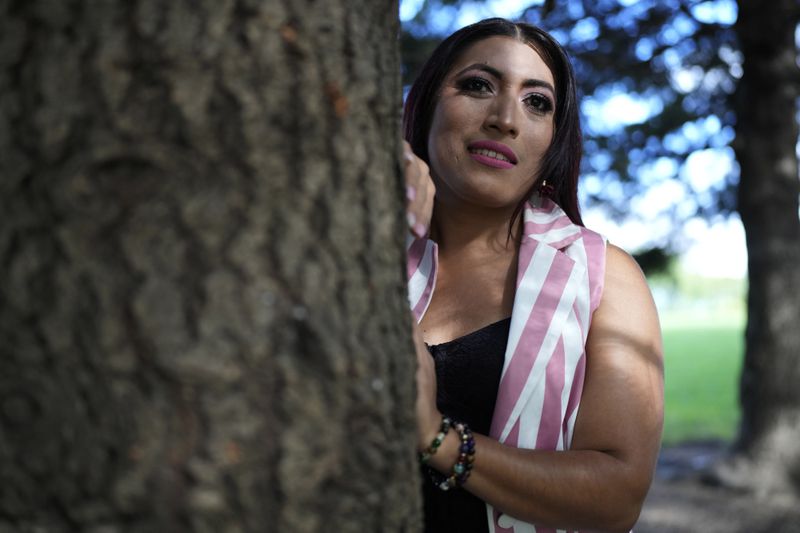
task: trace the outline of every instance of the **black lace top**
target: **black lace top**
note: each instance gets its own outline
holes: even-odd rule
[[[476,433],[485,435],[489,433],[504,360],[504,355],[509,333],[510,317],[448,342],[428,347],[435,360],[437,383],[437,406],[441,412],[455,420],[464,422]],[[425,524],[425,531],[429,533],[455,533],[488,532],[488,519],[484,502],[464,489],[441,491],[431,482],[427,469],[423,468],[423,485]],[[478,458],[481,450],[477,450]]]

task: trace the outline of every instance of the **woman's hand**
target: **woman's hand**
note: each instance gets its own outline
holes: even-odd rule
[[[415,346],[418,365],[416,375],[417,394],[416,407],[418,434],[418,450],[422,451],[429,446],[439,430],[442,416],[436,406],[436,378],[434,361],[423,340],[422,333],[416,321],[412,315],[413,331],[413,338]]]
[[[413,153],[408,142],[403,141],[403,160],[407,202],[406,207],[407,217],[410,231],[417,237],[421,238],[427,235],[431,220],[435,193],[435,187],[430,176],[428,165]]]

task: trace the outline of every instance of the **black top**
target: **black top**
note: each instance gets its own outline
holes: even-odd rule
[[[510,324],[510,317],[448,342],[428,347],[435,361],[437,384],[437,405],[439,411],[455,420],[464,422],[476,433],[488,435],[490,428],[503,365]],[[462,488],[443,491],[435,487],[428,474],[427,468],[423,468],[423,487],[425,522],[425,531],[429,533],[488,533],[488,527],[485,503]]]

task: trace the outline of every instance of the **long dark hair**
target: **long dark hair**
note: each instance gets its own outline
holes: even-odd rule
[[[539,28],[526,23],[516,23],[500,18],[491,18],[467,26],[455,32],[439,44],[423,67],[407,96],[403,118],[404,136],[418,156],[428,163],[427,141],[442,82],[463,51],[475,42],[494,36],[507,36],[529,45],[539,54],[554,76],[556,95],[556,106],[554,118],[554,136],[540,166],[538,178],[515,211],[514,218],[521,212],[525,202],[545,179],[553,189],[551,197],[564,211],[575,224],[583,225],[578,202],[577,187],[582,151],[581,131],[574,73],[566,52],[550,35]]]

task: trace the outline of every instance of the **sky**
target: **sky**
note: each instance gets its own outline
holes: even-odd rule
[[[695,199],[712,198],[713,189],[736,167],[733,151],[728,145],[734,132],[723,129],[717,117],[712,116],[703,121],[686,125],[670,142],[690,142],[694,137],[716,135],[721,139],[719,146],[692,152],[679,168],[672,158],[650,161],[643,174],[649,186],[646,193],[631,200],[632,217],[620,222],[612,221],[600,207],[583,207],[583,218],[587,226],[602,233],[613,243],[633,253],[665,238],[674,231],[674,220],[668,213],[673,209],[681,210],[681,202],[690,196]],[[689,218],[683,225],[680,241],[683,252],[679,259],[679,268],[691,274],[707,277],[744,278],[747,272],[747,256],[744,232],[739,216],[734,214],[727,217],[718,216],[710,222],[700,218]],[[660,102],[657,98],[629,94],[617,89],[596,98],[583,98],[582,110],[586,118],[585,127],[597,131],[607,131],[644,121],[656,112]],[[526,7],[544,0],[488,0],[484,2],[463,2],[459,9],[449,8],[432,18],[429,29],[446,34],[455,29],[489,16],[518,17]],[[737,15],[735,0],[712,0],[699,3],[693,8],[693,16],[704,22],[734,23]],[[674,83],[689,92],[699,84],[703,75],[690,68],[675,69]],[[420,9],[423,0],[400,0],[400,21],[410,20]],[[585,192],[604,185],[596,176],[584,175],[581,179],[581,190]],[[623,4],[632,4],[636,0],[619,0]],[[672,179],[677,173],[683,180]]]

